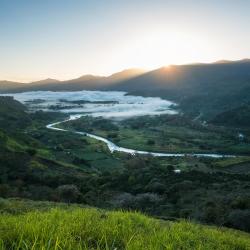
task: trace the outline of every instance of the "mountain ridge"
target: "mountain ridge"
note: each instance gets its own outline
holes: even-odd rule
[[[218,114],[238,107],[250,102],[250,59],[244,59],[231,62],[200,64],[172,65],[145,72],[137,69],[130,69],[116,73],[106,77],[87,75],[72,80],[50,83],[48,79],[41,83],[27,84],[19,84],[11,83],[8,89],[8,82],[0,83],[0,92],[5,93],[43,90],[46,91],[78,91],[82,90],[109,91],[124,91],[134,95],[148,96],[165,98],[178,103],[180,108],[185,112],[196,117],[199,113],[203,113],[203,117],[210,120]]]
[[[144,69],[140,68],[130,68],[119,71],[111,74],[107,76],[95,75],[91,74],[87,74],[74,78],[67,80],[60,80],[52,78],[40,79],[42,80],[27,82],[22,82],[6,80],[0,80],[0,92],[1,90],[1,85],[5,83],[6,84],[19,84],[26,85],[24,84],[46,83],[44,84],[51,83],[60,83],[58,82],[64,83],[74,81],[79,81],[81,80],[86,81],[100,79],[106,79],[118,78],[119,81],[121,77],[122,78],[130,78],[130,76],[135,77],[149,72],[153,72],[158,70],[160,69],[164,69],[172,67],[194,66],[214,65],[219,64],[232,64],[237,63],[250,62],[250,58],[243,58],[245,59],[238,60],[232,61],[234,60],[223,60],[225,59],[220,60],[210,63],[199,63],[201,62],[186,64],[174,65],[164,66],[148,71]],[[125,76],[126,77],[122,77],[120,76]]]

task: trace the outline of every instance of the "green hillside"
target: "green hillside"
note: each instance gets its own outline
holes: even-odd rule
[[[249,105],[245,105],[234,109],[229,110],[217,115],[211,122],[215,124],[222,125],[227,125],[237,127],[242,127],[249,128],[250,126],[250,107]]]
[[[214,159],[187,157],[179,158],[157,158],[145,156],[135,156],[119,153],[112,154],[102,142],[72,133],[53,131],[46,129],[45,125],[54,121],[63,120],[65,115],[58,113],[47,113],[43,112],[29,113],[25,112],[22,105],[9,97],[1,107],[2,113],[5,117],[4,123],[0,123],[0,196],[5,198],[18,197],[26,199],[73,203],[108,209],[123,209],[143,212],[151,216],[173,220],[183,218],[207,224],[234,228],[250,232],[250,192],[249,177],[250,171],[249,156],[224,159]],[[117,143],[125,143],[131,147],[150,146],[159,149],[165,147],[162,139],[166,138],[165,146],[170,145],[178,150],[185,146],[197,150],[209,150],[203,147],[209,138],[211,145],[228,145],[232,153],[248,151],[249,144],[229,137],[231,132],[227,131],[217,138],[220,128],[206,128],[183,117],[142,117],[127,120],[121,125],[98,119],[83,118],[73,124],[69,123],[63,124],[71,130],[75,128],[84,131],[91,128],[93,133],[101,133]],[[11,106],[13,111],[12,116],[8,116],[5,111],[10,110]],[[147,140],[142,140],[141,131],[145,134]],[[181,173],[176,174],[174,169],[180,169]],[[25,122],[19,123],[23,117]]]
[[[202,113],[203,118],[207,119],[213,117],[221,112],[235,108],[250,102],[250,64],[249,60],[244,60],[240,61],[223,63],[184,65],[175,65],[158,69],[132,79],[119,83],[111,88],[115,90],[123,90],[133,94],[139,94],[147,96],[160,96],[174,101],[180,104],[181,109],[192,115],[196,115]]]
[[[2,211],[0,218],[0,249],[4,250],[15,249],[102,249],[134,249],[151,250],[170,249],[174,250],[179,249],[201,249],[205,250],[216,249],[240,250],[249,249],[250,245],[250,239],[249,234],[237,231],[220,228],[209,227],[191,223],[186,221],[174,222],[156,220],[139,213],[116,211],[108,211],[91,208],[81,208],[74,206],[66,207],[62,207],[41,211],[34,209],[33,211],[14,214]]]
[[[0,100],[0,128],[6,130],[10,131],[11,130],[17,130],[25,128],[31,121],[30,118],[26,112],[26,107],[19,102],[15,100],[11,97],[1,97]]]

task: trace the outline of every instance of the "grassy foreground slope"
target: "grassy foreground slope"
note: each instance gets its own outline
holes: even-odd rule
[[[119,211],[109,212],[92,208],[82,208],[75,206],[69,206],[59,205],[58,207],[42,211],[36,209],[42,206],[41,201],[38,205],[34,205],[35,209],[25,212],[14,214],[2,211],[0,218],[0,249],[101,249],[204,249],[249,249],[250,245],[250,239],[249,234],[222,228],[208,227],[183,221],[181,222],[170,222],[153,219],[139,213],[125,212]],[[47,202],[44,207],[48,206]]]

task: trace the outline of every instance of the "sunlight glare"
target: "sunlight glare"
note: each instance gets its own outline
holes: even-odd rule
[[[212,43],[200,37],[193,33],[189,33],[177,31],[166,30],[159,30],[147,31],[142,34],[135,36],[125,44],[123,44],[123,50],[119,52],[119,57],[116,58],[117,64],[121,64],[121,68],[127,65],[131,65],[144,68],[150,70],[165,66],[172,64],[182,64],[194,62],[197,62],[197,58],[203,58],[203,62],[206,57],[208,61],[213,49]]]

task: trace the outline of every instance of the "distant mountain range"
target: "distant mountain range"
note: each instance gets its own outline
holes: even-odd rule
[[[244,60],[234,61],[222,60],[209,64],[199,63],[183,65],[173,65],[166,67],[164,67],[148,72],[142,69],[138,69],[134,68],[125,70],[111,75],[107,77],[91,75],[84,75],[78,78],[70,80],[62,81],[50,78],[29,83],[23,83],[4,80],[0,82],[0,92],[18,92],[36,90],[68,90],[72,91],[81,90],[99,90],[108,89],[117,90],[147,92],[149,90],[154,92],[160,90],[168,91],[171,92],[179,88],[192,89],[192,91],[195,84],[197,87],[206,84],[212,85],[212,82],[222,81],[226,79],[231,81],[236,78],[249,78],[250,74],[250,59],[242,59]]]
[[[48,79],[41,81],[26,84],[14,82],[4,81],[0,82],[0,92],[4,93],[9,92],[31,91],[40,90],[62,91],[91,90],[119,90],[134,94],[148,96],[157,96],[169,99],[179,103],[181,109],[194,116],[201,113],[204,118],[210,118],[222,112],[242,106],[250,104],[250,58],[237,61],[228,61],[224,60],[209,64],[200,64],[200,63],[184,65],[173,65],[146,72],[140,69],[130,69],[122,71],[107,77],[89,75],[85,75],[76,79],[65,81],[59,81],[52,79]]]
[[[62,81],[57,80],[48,78],[44,80],[28,83],[22,83],[9,81],[3,80],[5,81],[0,81],[0,92],[4,93],[11,92],[33,91],[40,90],[46,90],[59,91],[66,90],[70,91],[83,90],[93,90],[100,89],[104,87],[113,85],[113,84],[131,79],[145,73],[145,70],[141,69],[131,68],[133,69],[128,69],[111,75],[107,77],[101,76],[88,75],[84,75],[78,78],[70,80]]]

